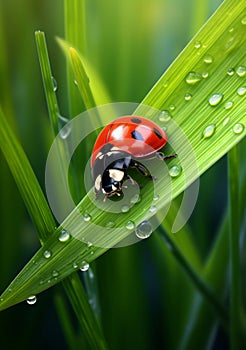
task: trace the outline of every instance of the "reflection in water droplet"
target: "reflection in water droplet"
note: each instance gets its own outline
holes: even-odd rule
[[[126,228],[129,230],[133,230],[135,227],[135,223],[132,221],[128,221],[126,225]]]
[[[231,101],[227,101],[229,102],[225,103],[224,108],[227,109],[233,108],[232,107],[234,103]]]
[[[128,212],[130,209],[131,208],[127,205],[125,205],[121,207],[121,212],[124,213]]]
[[[201,47],[201,42],[200,41],[196,41],[194,46],[197,50],[198,49]]]
[[[80,270],[83,271],[83,272],[88,270],[89,268],[89,263],[85,261],[82,261],[81,265],[80,266]]]
[[[52,275],[53,277],[57,277],[59,274],[57,270],[53,270]]]
[[[210,55],[206,55],[204,58],[204,62],[207,64],[211,64],[213,61],[213,57]]]
[[[236,134],[240,134],[242,133],[244,129],[244,125],[240,123],[236,123],[238,124],[235,124],[233,128],[233,132]]]
[[[31,296],[25,301],[30,305],[34,305],[36,303],[37,299],[38,298],[34,295],[35,296]]]
[[[182,169],[179,165],[176,165],[172,166],[169,170],[169,174],[172,178],[176,178],[177,177],[181,174],[182,170]]]
[[[203,133],[203,137],[206,138],[210,138],[214,133],[216,128],[217,127],[213,124],[208,126],[204,129]]]
[[[152,226],[150,222],[148,221],[142,221],[137,227],[135,233],[137,237],[141,239],[145,239],[149,237],[151,235],[152,231]]]
[[[83,218],[85,222],[89,222],[91,219],[91,215],[87,213],[85,214],[84,214]]]
[[[149,209],[149,212],[152,213],[152,214],[157,212],[157,209],[155,205],[151,205]]]
[[[245,76],[246,72],[246,67],[244,66],[239,66],[236,70],[237,75],[240,77],[241,77]]]
[[[43,256],[47,259],[49,259],[50,258],[52,254],[49,250],[45,250],[43,254]]]
[[[203,74],[202,72],[202,76],[204,79],[208,78],[209,74],[208,72],[204,72]]]
[[[52,78],[53,87],[53,91],[56,92],[57,90],[57,83],[54,77],[50,77]]]
[[[202,75],[198,73],[194,72],[190,72],[186,77],[186,79],[185,79],[187,84],[191,85],[195,85],[196,84],[202,80]]]
[[[159,116],[159,121],[164,122],[166,122],[170,120],[171,118],[170,114],[167,110],[163,110]]]
[[[233,68],[229,68],[227,72],[227,73],[229,76],[233,76],[235,74],[235,70]]]
[[[170,110],[174,111],[172,110],[175,110],[175,105],[171,104],[173,105],[170,105],[169,109],[170,107]]]
[[[223,122],[223,126],[227,125],[230,120],[230,117],[226,117],[228,118],[225,118]]]
[[[59,241],[61,242],[65,242],[69,240],[70,236],[71,235],[67,232],[68,231],[64,229],[62,230],[61,231],[61,232],[59,236]]]
[[[208,101],[211,106],[216,106],[221,102],[223,98],[223,94],[219,93],[215,93],[217,94],[213,94],[209,99],[209,101]]]
[[[190,101],[192,97],[193,96],[189,93],[186,93],[185,95],[185,99],[186,101]]]
[[[237,90],[237,94],[240,96],[243,96],[246,92],[246,87],[241,87]]]

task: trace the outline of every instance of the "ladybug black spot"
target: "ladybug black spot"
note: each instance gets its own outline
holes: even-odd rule
[[[144,141],[144,139],[141,133],[136,130],[135,130],[131,132],[131,136],[135,139],[139,141]]]
[[[142,121],[140,119],[136,118],[131,118],[131,121],[136,124],[141,124]]]
[[[158,131],[155,127],[153,130],[156,136],[160,139],[162,139],[162,135],[160,134],[159,129]]]

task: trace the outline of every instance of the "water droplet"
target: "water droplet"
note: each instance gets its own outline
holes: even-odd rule
[[[31,296],[25,301],[30,305],[34,305],[36,303],[37,299],[38,298],[34,295],[35,296]]]
[[[155,194],[157,195],[154,195],[153,200],[155,201],[159,200],[159,195]]]
[[[239,66],[236,70],[237,75],[240,77],[241,77],[245,76],[246,72],[246,67],[244,66]]]
[[[185,79],[187,84],[191,85],[195,85],[196,84],[202,80],[202,75],[198,73],[194,72],[190,72],[186,77],[186,79]]]
[[[70,236],[70,235],[67,230],[63,229],[62,229],[60,234],[59,237],[59,241],[62,242],[67,242],[69,240]]]
[[[234,30],[234,28],[232,27],[227,31],[230,33],[232,33]]]
[[[241,87],[237,90],[237,94],[240,96],[243,96],[246,92],[246,87]]]
[[[185,98],[186,101],[190,101],[192,97],[193,96],[189,93],[186,93],[184,98]]]
[[[232,108],[232,107],[234,103],[231,101],[227,101],[229,102],[225,103],[224,108],[228,110],[228,109]]]
[[[206,138],[210,138],[214,133],[216,128],[217,127],[213,124],[208,126],[204,129],[203,133],[203,137]]]
[[[128,212],[130,209],[131,208],[127,205],[125,205],[121,207],[121,212],[124,213]]]
[[[128,221],[126,225],[126,228],[129,230],[133,230],[135,227],[135,223],[132,221]]]
[[[43,254],[43,256],[47,259],[49,259],[50,258],[52,254],[49,250],[45,250]]]
[[[170,105],[169,109],[170,107],[170,110],[174,111],[172,110],[175,110],[175,105],[171,104],[173,105]]]
[[[148,221],[142,221],[137,227],[135,233],[137,237],[141,239],[145,239],[149,237],[151,235],[152,231],[152,226],[150,222]]]
[[[93,246],[92,242],[88,241],[87,243],[87,247],[90,248]]]
[[[115,226],[115,222],[111,221],[108,222],[108,224],[107,222],[105,227],[108,228],[113,228]]]
[[[160,115],[159,117],[159,121],[164,122],[166,122],[170,120],[171,119],[171,115],[170,114],[167,110],[163,110]]]
[[[208,72],[204,72],[203,74],[202,72],[202,76],[204,79],[208,78],[209,74]]]
[[[91,218],[90,214],[86,213],[86,215],[85,213],[83,217],[85,222],[89,222],[91,219]]]
[[[85,261],[82,261],[81,265],[80,266],[80,270],[83,271],[83,272],[88,270],[89,268],[89,263]]]
[[[69,120],[66,118],[60,115],[58,117],[58,123],[59,135],[61,139],[65,139],[70,135],[71,131],[71,125],[68,124]]]
[[[132,204],[135,204],[141,201],[141,196],[139,194],[135,194],[135,196],[134,194],[130,201]]]
[[[78,83],[76,79],[74,79],[74,83],[77,87],[78,85]]]
[[[213,94],[209,99],[209,103],[211,106],[215,106],[219,104],[222,100],[223,98],[223,94],[219,93],[215,93],[217,94]]]
[[[4,300],[4,298],[2,296],[0,299],[0,302],[3,302]]]
[[[200,41],[196,41],[194,46],[197,50],[198,49],[201,47],[201,42]]]
[[[240,134],[242,133],[244,129],[244,125],[240,123],[236,123],[238,124],[235,124],[233,128],[233,132],[236,134]]]
[[[246,25],[246,15],[243,19],[242,17],[241,23],[244,25]]]
[[[169,170],[169,174],[172,178],[176,178],[177,177],[181,174],[182,170],[182,169],[179,165],[176,165],[172,166]]]
[[[166,80],[165,79],[162,83],[162,85],[165,89],[168,85],[170,83]]]
[[[54,77],[51,77],[53,85],[53,91],[56,92],[57,90],[57,83]]]
[[[73,268],[75,269],[78,268],[78,265],[75,261],[73,264]]]
[[[204,62],[207,64],[211,64],[213,61],[213,57],[210,55],[206,55],[204,58]]]
[[[57,277],[59,274],[60,273],[56,270],[53,270],[52,275],[53,277]]]
[[[227,72],[227,75],[232,76],[235,74],[235,70],[233,68],[229,68]]]
[[[223,122],[223,126],[227,125],[230,120],[230,117],[226,117],[228,118],[225,118]]]
[[[151,205],[149,209],[149,212],[152,213],[152,214],[157,212],[157,209],[155,205]]]

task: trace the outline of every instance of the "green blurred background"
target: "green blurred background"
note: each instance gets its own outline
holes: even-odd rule
[[[91,0],[87,2],[86,22],[87,28],[87,39],[86,56],[96,69],[104,82],[113,102],[140,102],[153,85],[207,18],[220,4],[221,0],[202,1],[192,0]],[[66,69],[65,59],[55,39],[56,36],[64,37],[64,24],[63,1],[0,0],[0,101],[28,156],[36,174],[43,188],[45,163],[51,140],[51,135],[35,43],[34,32],[38,30],[45,31],[53,73],[58,85],[57,93],[62,115],[68,116],[69,111],[67,98]],[[177,290],[175,282],[177,278],[186,285],[190,284],[173,261],[171,266],[165,266],[152,240],[137,245],[111,251],[99,259],[97,265],[102,316],[106,336],[112,349],[175,349],[179,339],[167,340],[166,334],[185,327],[182,312],[186,307],[182,302],[182,290]],[[4,159],[0,153],[0,212],[1,228],[0,261],[0,290],[4,289],[39,247],[38,239]],[[32,307],[24,303],[16,306],[0,314],[0,349],[42,349],[68,349],[52,302],[52,294],[55,288],[38,296],[38,302]],[[191,219],[191,224],[195,233],[194,239],[202,255],[205,259],[226,204],[226,185],[225,162],[223,159],[202,177],[198,203]],[[216,349],[225,349],[222,335],[218,340]],[[167,305],[173,306],[174,314],[168,314]],[[219,202],[210,203],[210,196],[219,198]],[[173,275],[166,284],[165,275]],[[74,328],[78,327],[74,319]],[[169,256],[166,263],[173,257]],[[164,277],[161,281],[159,274]]]

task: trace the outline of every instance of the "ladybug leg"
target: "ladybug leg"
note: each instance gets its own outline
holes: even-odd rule
[[[170,159],[176,158],[178,155],[176,153],[171,155],[166,155],[166,156],[161,152],[157,152],[156,154],[156,158],[164,161]]]
[[[141,174],[146,177],[150,179],[154,180],[158,179],[156,177],[151,175],[146,168],[146,167],[139,163],[135,162],[132,162],[134,163],[130,166],[136,168],[140,173]]]
[[[137,184],[135,180],[129,175],[127,173],[126,178],[127,179],[131,182],[131,185],[136,185]]]

